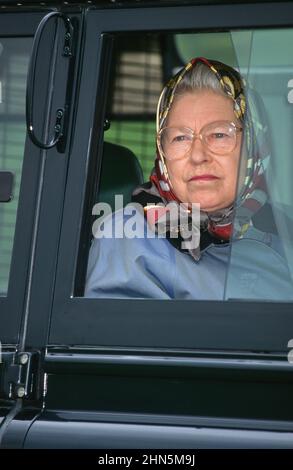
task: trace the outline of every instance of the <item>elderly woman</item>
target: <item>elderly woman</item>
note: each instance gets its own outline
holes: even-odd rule
[[[136,218],[136,237],[117,237],[101,238],[94,240],[90,253],[85,293],[86,297],[115,298],[193,299],[209,299],[220,300],[224,298],[232,239],[237,247],[236,259],[241,260],[240,265],[230,267],[233,277],[229,282],[231,297],[250,298],[288,298],[288,293],[293,291],[287,264],[282,255],[282,247],[277,236],[257,229],[253,224],[254,217],[266,201],[266,194],[262,166],[265,150],[261,149],[255,133],[251,110],[244,92],[244,82],[237,71],[219,61],[195,58],[175,75],[162,91],[157,110],[157,155],[154,168],[149,181],[136,189],[133,194],[134,207],[138,202],[143,209]],[[114,213],[116,225],[129,222],[129,214],[122,210]],[[112,216],[102,222],[107,230],[113,222]],[[278,269],[275,274],[266,268],[277,265]]]

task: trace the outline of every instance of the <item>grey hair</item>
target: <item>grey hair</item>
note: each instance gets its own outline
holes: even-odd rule
[[[216,75],[212,72],[208,66],[203,63],[199,62],[192,69],[186,73],[183,78],[177,86],[176,90],[175,95],[181,95],[188,92],[193,92],[199,90],[210,90],[227,97],[227,95],[223,89],[221,84]]]

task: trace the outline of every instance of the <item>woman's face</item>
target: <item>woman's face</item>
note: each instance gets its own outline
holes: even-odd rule
[[[241,133],[237,133],[237,145],[231,153],[226,155],[215,155],[205,146],[199,138],[194,139],[190,152],[182,159],[175,161],[166,160],[167,167],[172,187],[177,197],[184,203],[199,203],[201,210],[212,212],[230,206],[235,198],[241,146]],[[194,130],[197,135],[205,125],[217,121],[231,121],[240,127],[233,110],[233,100],[209,90],[203,90],[197,92],[187,93],[175,99],[168,116],[166,126],[171,127],[187,127]],[[240,173],[240,178],[244,178],[241,174],[245,172],[244,166]]]

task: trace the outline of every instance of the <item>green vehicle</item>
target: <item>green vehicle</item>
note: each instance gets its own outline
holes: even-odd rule
[[[255,297],[248,295],[256,280],[252,270],[238,281],[248,293],[246,298],[236,298],[230,283],[233,277],[233,243],[224,296],[221,301],[203,300],[140,298],[87,298],[84,293],[89,251],[92,239],[93,205],[103,200],[115,208],[115,195],[122,194],[126,205],[134,188],[148,179],[154,162],[156,105],[163,86],[170,77],[191,58],[199,56],[214,58],[237,68],[263,99],[270,130],[272,157],[268,163],[271,199],[287,208],[287,218],[274,220],[284,244],[293,299],[293,184],[292,134],[293,114],[293,3],[289,1],[146,0],[36,1],[0,0],[0,408],[0,448],[141,448],[173,449],[228,448],[293,448],[293,305],[289,298],[275,298],[274,294]],[[264,224],[269,220],[270,207],[264,207]]]

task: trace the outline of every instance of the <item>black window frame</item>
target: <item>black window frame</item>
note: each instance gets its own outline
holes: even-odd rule
[[[41,169],[40,149],[34,146],[27,136],[23,150],[23,157],[22,172],[13,246],[10,269],[8,290],[6,296],[0,296],[0,340],[3,346],[4,344],[16,345],[21,339],[22,316],[25,310],[25,302],[27,287],[29,266],[31,255],[33,231],[36,212],[36,201]],[[0,19],[0,38],[25,38],[30,37],[32,41],[37,28],[40,22],[47,12],[46,10],[40,8],[40,11],[29,11],[1,12]],[[44,122],[44,111],[41,106],[35,113],[35,118],[37,122]],[[45,69],[42,78],[44,85],[46,82]],[[36,99],[43,103],[43,99],[37,94]],[[46,99],[46,90],[44,97]]]
[[[83,64],[74,134],[70,159],[66,192],[51,320],[51,328],[48,341],[52,346],[57,344],[109,347],[161,348],[269,352],[287,352],[288,341],[293,335],[292,303],[236,301],[133,300],[73,298],[74,282],[79,245],[87,181],[86,174],[98,171],[102,154],[103,124],[105,109],[105,79],[104,56],[108,50],[108,38],[116,32],[163,31],[213,31],[243,29],[293,27],[293,5],[285,2],[276,3],[260,4],[209,5],[156,8],[156,15],[152,8],[139,8],[115,10],[89,8],[87,12]],[[31,344],[37,343],[36,332],[31,331],[29,338]],[[42,296],[41,291],[35,295]]]

